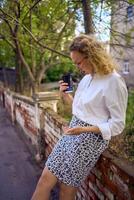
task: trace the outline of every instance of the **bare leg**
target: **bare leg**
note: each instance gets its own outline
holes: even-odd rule
[[[46,168],[48,167],[45,167],[39,180],[34,193],[31,200],[49,200],[50,193],[52,189],[56,184],[57,182],[57,178]]]
[[[75,200],[76,192],[77,192],[77,188],[70,186],[67,185],[63,183],[61,183],[60,186],[60,200]]]

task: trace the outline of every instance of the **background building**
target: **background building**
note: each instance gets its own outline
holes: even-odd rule
[[[125,79],[128,87],[134,87],[134,3],[132,4],[128,3],[125,1],[117,1],[115,6],[113,7],[111,19],[111,41],[110,50],[114,58],[116,58],[117,61],[119,65],[119,71],[121,74]]]

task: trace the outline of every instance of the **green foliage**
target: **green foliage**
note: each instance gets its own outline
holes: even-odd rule
[[[114,151],[119,155],[124,158],[133,162],[134,160],[134,91],[130,91],[129,94],[128,99],[128,103],[126,115],[126,127],[121,135],[117,136],[118,137],[113,137],[112,144],[111,142],[110,148]]]
[[[126,128],[129,129],[134,129],[134,91],[132,91],[129,93],[128,100],[127,114],[126,117]],[[133,133],[134,135],[134,132]]]
[[[134,91],[132,91],[129,93],[128,102],[127,112],[126,121],[125,137],[125,141],[127,145],[127,153],[130,160],[134,161]]]
[[[2,18],[7,20],[10,25],[10,28],[4,20],[0,21],[0,36],[4,35],[5,39],[3,39],[0,43],[3,48],[0,51],[0,60],[3,65],[13,66],[15,62],[14,58],[18,58],[18,63],[20,63],[18,57],[13,55],[15,54],[11,46],[14,44],[14,39],[11,34],[10,29],[15,30],[15,26],[18,22],[18,30],[17,34],[19,43],[22,51],[22,55],[24,55],[25,62],[31,70],[33,77],[29,76],[28,70],[22,70],[23,78],[27,77],[27,80],[31,80],[39,83],[41,78],[38,76],[42,71],[43,80],[47,71],[46,81],[54,81],[59,79],[61,74],[68,70],[73,71],[73,67],[71,63],[66,59],[62,60],[60,64],[56,64],[58,59],[55,59],[56,53],[53,53],[49,50],[42,48],[43,47],[32,38],[34,38],[43,45],[60,52],[67,54],[68,52],[68,45],[74,36],[77,21],[82,21],[82,17],[83,13],[81,1],[65,0],[67,1],[59,0],[48,0],[40,1],[36,5],[36,1],[30,0],[29,1],[23,0],[15,1],[5,0],[2,9],[6,13],[3,18],[3,12],[0,11]],[[116,1],[110,0],[102,1],[96,0],[91,1],[92,13],[93,18],[97,17],[97,21],[99,16],[97,8],[101,5],[104,11],[109,11],[111,7]],[[42,63],[44,63],[44,72],[42,69]],[[53,69],[51,66],[53,62]],[[24,62],[22,67],[24,68]],[[49,70],[46,69],[50,68]]]
[[[130,4],[134,4],[134,0],[130,0],[128,1]]]
[[[21,47],[22,55],[24,56],[25,62],[30,69],[35,80],[35,81],[39,82],[43,73],[40,77],[37,75],[41,74],[43,63],[44,65],[44,73],[47,68],[53,63],[58,62],[55,58],[56,54],[49,50],[43,48],[32,38],[34,38],[43,45],[60,52],[67,54],[68,44],[74,34],[75,26],[75,15],[73,6],[66,1],[56,0],[49,0],[41,1],[34,7],[35,1],[30,0],[30,1],[21,0],[17,1],[12,1],[7,0],[4,5],[3,11],[9,15],[5,15],[7,22],[3,20],[0,24],[0,36],[2,36],[2,40],[0,42],[2,47],[3,47],[0,51],[0,60],[3,66],[8,65],[6,66],[11,66],[15,65],[15,58],[12,63],[13,54],[16,59],[13,48],[16,48],[14,40],[14,36],[12,35],[11,28],[14,32],[15,29],[17,30],[18,43]],[[23,78],[29,77],[29,74],[27,70],[25,70],[25,76],[23,70],[22,72]],[[15,27],[16,23],[16,18],[18,22],[18,29]],[[70,9],[69,11],[68,5],[70,5]],[[1,17],[3,13],[0,11]]]
[[[0,66],[3,67],[15,67],[14,50],[13,52],[12,48],[7,44],[7,42],[0,40]]]
[[[61,77],[64,73],[71,72],[71,73],[75,71],[75,70],[74,66],[70,60],[69,60],[65,62],[65,60],[63,60],[63,62],[59,64],[55,65],[47,70],[46,72],[46,76],[45,80],[48,81],[58,81],[62,78]]]

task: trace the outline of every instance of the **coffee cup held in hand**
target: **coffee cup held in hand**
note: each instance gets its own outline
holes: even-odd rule
[[[68,88],[65,90],[63,91],[66,93],[74,92],[73,91],[73,86],[72,81],[72,77],[70,73],[68,73],[64,75],[63,74],[62,79],[63,81],[68,84]]]

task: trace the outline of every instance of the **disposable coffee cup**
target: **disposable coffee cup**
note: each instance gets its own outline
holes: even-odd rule
[[[72,81],[72,77],[70,73],[68,73],[62,76],[62,80],[66,83],[68,83],[68,88],[65,90],[64,91],[65,93],[69,93],[73,92],[73,86]]]

